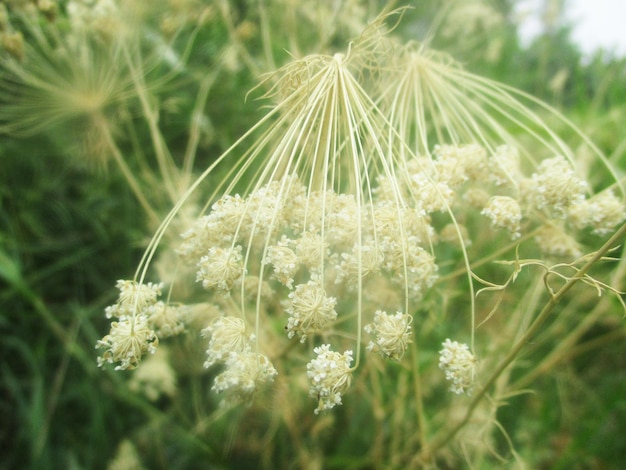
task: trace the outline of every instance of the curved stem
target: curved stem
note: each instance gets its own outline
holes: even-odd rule
[[[426,445],[420,455],[420,461],[428,461],[434,452],[450,441],[469,421],[476,407],[485,396],[487,392],[506,368],[512,363],[519,353],[534,335],[552,312],[554,308],[564,296],[578,281],[582,279],[592,266],[597,262],[618,242],[626,236],[626,223],[614,233],[614,234],[558,291],[554,293],[525,333],[514,346],[509,353],[496,368],[479,392],[475,396],[469,405],[463,418],[444,434],[434,437],[431,443]]]

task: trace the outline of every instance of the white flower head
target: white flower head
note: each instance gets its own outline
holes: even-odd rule
[[[244,320],[240,318],[231,316],[218,317],[206,328],[201,331],[202,336],[210,338],[208,347],[206,351],[207,359],[204,363],[204,367],[208,368],[218,362],[223,362],[229,357],[230,353],[241,353],[250,349],[250,344],[254,339],[254,335],[247,333],[246,326]]]
[[[311,360],[307,365],[307,375],[311,382],[309,395],[318,399],[318,405],[314,412],[317,414],[321,411],[332,409],[333,407],[342,403],[342,394],[350,387],[352,373],[350,366],[352,359],[352,351],[348,350],[342,354],[330,350],[330,344],[324,344],[314,349],[315,354],[318,354],[316,358]]]
[[[267,254],[264,263],[273,265],[274,277],[282,284],[291,289],[295,276],[300,264],[298,257],[288,245],[289,241],[284,235],[278,245],[273,245],[268,248]]]
[[[596,195],[589,199],[584,200],[570,206],[568,212],[568,220],[575,228],[580,229],[587,227],[591,227],[594,234],[603,235],[611,233],[615,226],[626,219],[626,209],[623,201],[616,197],[612,191],[608,191]]]
[[[365,326],[364,330],[369,333],[375,335],[375,340],[368,343],[367,350],[377,353],[384,358],[400,361],[412,340],[412,316],[398,312],[394,315],[390,315],[383,311],[377,310],[374,316],[374,322]]]
[[[225,362],[226,369],[216,377],[212,389],[218,393],[226,392],[227,396],[225,400],[225,404],[235,404],[248,401],[251,399],[257,389],[264,384],[273,382],[277,372],[270,360],[265,356],[248,350],[243,352],[230,352]]]
[[[457,394],[470,393],[476,374],[477,361],[474,355],[470,351],[466,344],[460,343],[446,339],[443,344],[443,349],[439,352],[440,356],[439,361],[439,368],[444,371],[446,379],[450,382],[449,390]]]
[[[497,186],[509,185],[510,183],[518,181],[521,175],[520,164],[520,158],[518,148],[508,145],[501,145],[496,148],[494,153],[491,157],[492,160],[488,166],[488,170],[490,174],[490,178]]]
[[[546,211],[551,217],[564,218],[567,210],[570,205],[584,200],[587,183],[576,176],[570,163],[562,156],[557,156],[541,162],[530,179],[526,181],[523,187],[525,198],[537,209]]]
[[[124,316],[118,321],[111,323],[111,329],[108,335],[97,342],[96,348],[105,350],[98,359],[98,366],[100,367],[105,363],[119,363],[114,370],[120,370],[133,369],[137,367],[144,353],[148,352],[154,354],[159,341],[154,331],[149,327],[146,315],[135,315],[134,317],[130,316]]]
[[[433,150],[436,158],[434,162],[437,173],[437,179],[448,184],[452,188],[457,187],[470,178],[477,180],[481,179],[488,168],[487,161],[487,151],[481,146],[476,144],[458,145],[442,145],[436,144]]]
[[[185,328],[185,320],[188,315],[188,307],[177,305],[169,305],[161,301],[160,301],[146,309],[148,318],[148,322],[150,326],[155,332],[158,337],[163,338],[177,335],[183,332]]]
[[[516,239],[520,237],[520,224],[522,217],[521,208],[516,200],[507,196],[493,196],[489,201],[486,207],[482,210],[481,214],[488,216],[490,218],[493,228],[507,230],[510,234],[512,239]]]
[[[419,172],[411,175],[411,185],[413,193],[417,196],[422,207],[427,213],[438,212],[443,212],[452,205],[455,193],[446,181],[438,181],[431,179],[425,172]]]
[[[127,280],[118,280],[116,286],[120,292],[118,299],[116,304],[105,309],[106,317],[109,318],[115,317],[119,318],[123,316],[133,315],[133,312],[141,314],[148,308],[156,303],[156,299],[161,294],[162,284],[156,284],[152,283],[140,284],[135,281]]]
[[[535,236],[535,240],[538,246],[544,255],[560,257],[578,257],[582,254],[581,249],[577,241],[571,236],[567,232],[563,227],[556,224],[547,223],[539,228]]]
[[[376,247],[373,239],[360,246],[355,244],[351,253],[341,253],[342,260],[336,267],[338,275],[335,283],[346,283],[349,289],[354,290],[359,283],[359,280],[379,272],[383,261],[383,255]]]
[[[245,272],[242,259],[242,247],[238,245],[232,248],[224,249],[216,247],[211,248],[207,254],[201,258],[198,264],[197,281],[201,281],[205,289],[213,289],[223,293],[228,293],[232,287],[234,282],[240,279]]]
[[[310,271],[318,271],[322,266],[326,256],[328,248],[327,244],[319,234],[306,231],[295,241],[295,252],[300,262]]]
[[[307,335],[316,333],[321,331],[331,322],[337,318],[337,312],[335,311],[336,299],[333,297],[327,297],[324,289],[318,281],[310,280],[309,283],[297,285],[294,291],[289,294],[289,301],[286,310],[289,315],[287,327],[288,337],[292,338],[296,335],[300,336],[302,343],[306,340]]]
[[[425,292],[434,284],[438,277],[438,267],[433,256],[419,245],[419,238],[411,236],[404,239],[397,237],[396,239],[388,238],[382,240],[381,246],[383,250],[385,260],[384,266],[392,275],[391,280],[397,285],[408,288],[409,293],[412,299],[417,300],[421,299]]]

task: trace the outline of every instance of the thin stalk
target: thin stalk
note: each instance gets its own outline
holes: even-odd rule
[[[558,291],[553,294],[526,332],[513,347],[509,353],[496,368],[479,392],[475,395],[468,407],[464,417],[449,430],[442,435],[434,437],[431,443],[426,445],[418,457],[422,461],[428,461],[437,450],[449,442],[469,421],[475,409],[501,374],[514,360],[547,319],[555,307],[569,290],[580,280],[584,277],[594,264],[600,260],[614,245],[626,236],[626,224],[623,224],[614,234]]]
[[[156,212],[145,197],[140,187],[138,182],[133,173],[127,164],[121,152],[117,146],[111,134],[105,119],[101,116],[96,116],[94,119],[95,124],[99,127],[104,136],[108,146],[116,162],[128,184],[138,201],[152,222],[158,224],[160,219]]]

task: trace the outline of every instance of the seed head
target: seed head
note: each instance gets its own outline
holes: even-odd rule
[[[105,350],[98,359],[98,366],[102,366],[105,363],[119,363],[114,370],[119,370],[134,369],[139,363],[144,353],[148,352],[154,354],[158,345],[158,339],[154,331],[149,327],[147,315],[136,315],[133,317],[127,316],[123,317],[118,321],[111,323],[111,329],[109,334],[97,342],[96,348]]]
[[[321,332],[333,321],[337,318],[337,313],[334,309],[336,304],[336,299],[333,297],[327,297],[324,289],[318,281],[312,280],[304,284],[296,286],[295,291],[289,294],[289,301],[286,311],[289,315],[289,319],[287,325],[288,337],[292,338],[296,335],[300,336],[302,343],[306,340],[307,335]]]
[[[413,318],[409,315],[398,312],[394,315],[388,315],[385,311],[377,310],[374,316],[374,322],[365,326],[364,330],[369,333],[375,335],[375,340],[368,343],[367,350],[380,354],[383,358],[387,358],[399,361],[401,360],[408,346],[412,341],[412,329],[411,325]]]

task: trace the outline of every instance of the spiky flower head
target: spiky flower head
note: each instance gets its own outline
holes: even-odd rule
[[[147,315],[136,315],[131,317],[127,316],[123,317],[118,321],[112,322],[110,333],[97,342],[96,348],[105,350],[98,358],[98,366],[102,366],[106,363],[118,363],[114,370],[123,370],[136,368],[145,352],[154,354],[159,342],[155,332],[149,327]]]
[[[289,315],[289,319],[287,325],[288,337],[300,336],[301,342],[305,341],[308,335],[322,332],[328,325],[338,317],[335,308],[337,302],[334,297],[328,297],[323,287],[318,281],[311,280],[305,284],[298,285],[293,292],[289,294],[289,301],[286,311]]]
[[[158,296],[160,296],[163,285],[162,283],[145,283],[141,284],[132,280],[118,280],[116,286],[120,292],[117,303],[111,306],[106,308],[105,313],[108,319],[114,317],[119,318],[127,315],[131,315],[135,312],[144,312],[156,303]]]
[[[209,344],[206,352],[207,358],[203,366],[207,368],[218,362],[223,362],[229,357],[230,353],[241,353],[250,349],[251,345],[254,340],[254,335],[247,332],[246,326],[244,320],[240,318],[229,316],[223,316],[215,319],[209,326],[202,330],[202,336],[209,339]]]
[[[228,293],[232,287],[234,282],[240,279],[244,273],[244,269],[241,256],[242,247],[238,245],[233,248],[226,248],[226,249],[215,247],[210,248],[207,254],[201,257],[198,263],[197,281],[202,283],[202,285],[205,289],[219,291],[217,292]]]
[[[377,353],[384,358],[392,359],[397,361],[401,360],[409,345],[412,341],[412,329],[411,324],[413,319],[410,315],[397,312],[392,316],[383,311],[379,310],[374,313],[374,322],[369,324],[364,327],[365,331],[375,336],[374,340],[368,343],[367,350]]]

